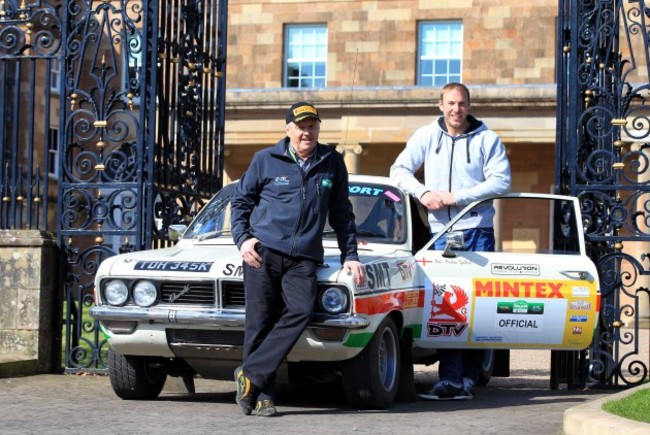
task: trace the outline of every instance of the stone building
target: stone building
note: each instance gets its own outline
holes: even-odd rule
[[[498,133],[507,147],[513,174],[512,191],[549,193],[553,191],[554,179],[556,96],[555,74],[557,1],[522,2],[514,0],[378,0],[374,1],[340,0],[309,1],[293,0],[229,0],[226,120],[225,181],[240,177],[256,150],[275,143],[283,135],[285,110],[295,101],[306,100],[316,105],[322,113],[321,141],[334,145],[343,153],[350,172],[387,176],[390,166],[413,132],[439,115],[437,103],[442,85],[450,81],[462,81],[470,87],[472,113]],[[522,215],[500,216],[497,224],[503,227],[503,239],[523,238],[539,247],[548,246],[548,217]]]

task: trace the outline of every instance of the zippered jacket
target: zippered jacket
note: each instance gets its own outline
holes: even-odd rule
[[[484,123],[470,115],[468,119],[470,126],[467,132],[456,137],[447,134],[443,116],[425,126],[418,129],[408,141],[406,146],[390,169],[390,177],[405,191],[419,200],[426,191],[444,191],[454,193],[456,205],[429,212],[428,216],[432,233],[438,231],[455,216],[466,204],[494,195],[504,194],[510,192],[511,178],[510,166],[504,145],[496,133],[488,129]],[[494,208],[491,202],[486,202],[456,223],[453,230],[493,227]],[[424,184],[415,177],[416,171],[424,165]]]
[[[331,146],[317,144],[315,158],[305,174],[288,152],[289,138],[285,137],[274,146],[260,151],[255,154],[249,167],[240,180],[232,200],[232,227],[233,239],[240,249],[244,241],[253,237],[259,239],[263,246],[291,256],[310,259],[320,263],[325,259],[322,238],[327,217],[331,227],[335,230],[341,255],[341,263],[350,260],[358,261],[356,233],[353,210],[348,194],[348,173],[341,155]]]

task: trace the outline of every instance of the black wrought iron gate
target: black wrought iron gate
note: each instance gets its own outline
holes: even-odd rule
[[[88,311],[93,302],[93,281],[97,267],[104,258],[118,253],[167,245],[166,231],[170,224],[189,221],[196,210],[222,186],[224,131],[227,7],[225,0],[1,0],[0,9],[0,228],[56,231],[59,245],[65,253],[65,286],[62,298],[64,365],[67,371],[105,370],[106,341]]]
[[[163,246],[167,243],[166,232],[170,224],[189,221],[193,213],[222,186],[227,1],[213,0],[164,0],[110,1],[74,0],[64,2],[62,41],[62,91],[60,109],[60,173],[57,206],[60,216],[57,231],[59,242],[67,257],[65,349],[67,371],[105,369],[106,342],[96,322],[86,313],[93,302],[93,281],[97,267],[103,259],[116,253]]]
[[[588,250],[601,274],[602,288],[601,319],[593,346],[579,356],[554,355],[554,363],[568,369],[568,382],[583,385],[636,385],[648,378],[649,363],[639,356],[639,349],[650,345],[639,341],[639,329],[643,321],[647,322],[650,280],[650,109],[647,101],[650,91],[650,38],[650,3],[643,0],[614,1],[610,0],[561,0],[558,19],[558,53],[557,71],[558,91],[556,191],[576,196],[581,199]]]

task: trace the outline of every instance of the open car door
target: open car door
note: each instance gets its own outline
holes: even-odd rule
[[[416,346],[428,348],[517,348],[540,349],[584,349],[591,343],[598,318],[600,301],[599,281],[596,267],[586,255],[579,203],[576,198],[556,195],[538,194],[512,194],[489,200],[494,206],[517,223],[497,244],[496,252],[468,252],[460,250],[462,233],[454,232],[454,225],[462,215],[470,212],[483,201],[471,204],[463,210],[415,256],[420,281],[424,288],[424,302],[420,331],[414,331]],[[437,251],[429,249],[440,238],[447,238],[445,251]]]

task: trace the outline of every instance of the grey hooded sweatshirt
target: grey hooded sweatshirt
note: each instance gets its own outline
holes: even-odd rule
[[[419,199],[428,191],[442,191],[453,192],[457,205],[429,212],[428,216],[432,233],[437,232],[447,223],[466,205],[473,201],[509,192],[511,183],[511,173],[505,147],[496,133],[488,129],[484,123],[469,114],[468,119],[470,126],[464,134],[454,137],[447,133],[443,116],[431,123],[418,129],[408,141],[406,146],[390,169],[390,177],[409,194]],[[473,212],[464,217],[454,226],[454,230],[493,227],[494,208],[491,201],[483,204]],[[420,183],[414,174],[424,164],[424,184]]]

